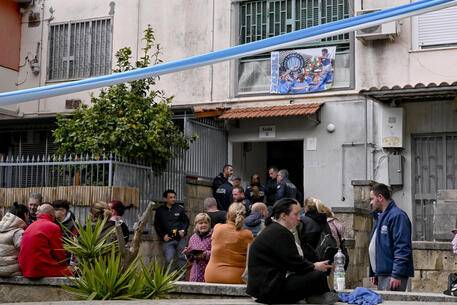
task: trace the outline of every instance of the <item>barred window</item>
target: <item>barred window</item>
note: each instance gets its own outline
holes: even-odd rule
[[[84,78],[111,73],[112,67],[112,35],[111,18],[103,18],[81,21],[74,21],[50,25],[48,45],[49,45],[47,80],[63,80]]]
[[[252,0],[240,3],[240,33],[239,42],[242,44],[286,33],[293,31],[347,18],[350,17],[349,0]],[[347,33],[322,39],[323,42],[349,42],[349,34]]]

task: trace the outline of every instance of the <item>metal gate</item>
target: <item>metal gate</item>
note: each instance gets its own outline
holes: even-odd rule
[[[185,129],[186,135],[197,135],[197,140],[192,143],[186,153],[185,165],[186,173],[190,175],[195,175],[213,178],[221,171],[223,166],[227,161],[227,135],[226,131],[223,127],[223,122],[216,121],[212,119],[192,119],[188,120],[185,120]]]
[[[457,133],[439,133],[441,134],[413,135],[412,140],[412,161],[413,189],[415,224],[415,240],[434,240],[433,227],[434,206],[436,205],[437,193],[438,190],[457,189],[456,173],[457,174]]]

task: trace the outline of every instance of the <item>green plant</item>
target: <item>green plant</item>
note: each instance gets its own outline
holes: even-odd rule
[[[72,279],[74,287],[65,286],[64,289],[77,296],[82,299],[91,300],[113,300],[120,299],[124,300],[129,299],[138,298],[142,296],[144,281],[142,276],[138,276],[138,259],[136,259],[129,265],[125,268],[123,268],[120,256],[115,252],[114,247],[109,255],[96,258],[91,263],[84,261],[80,263],[80,277]]]
[[[78,223],[76,223],[79,234],[78,238],[64,238],[64,246],[65,250],[75,256],[78,262],[78,265],[85,263],[91,264],[95,260],[100,257],[107,255],[116,247],[116,241],[112,238],[115,228],[113,227],[106,229],[105,227],[107,219],[101,221],[93,222],[88,218],[85,226]]]
[[[57,127],[53,132],[55,142],[58,146],[58,153],[108,155],[112,153],[120,157],[143,160],[158,172],[164,170],[169,159],[175,156],[174,150],[187,149],[192,138],[187,138],[173,122],[173,114],[169,107],[173,97],[167,97],[162,90],[155,89],[157,77],[151,77],[111,86],[101,91],[99,96],[91,96],[91,107],[84,104],[69,116],[57,115]],[[122,72],[144,67],[162,62],[159,58],[160,48],[155,42],[155,37],[152,29],[149,25],[144,32],[144,40],[143,56],[132,65],[131,60],[132,50],[128,47],[118,50],[116,54],[117,65],[113,72]]]
[[[148,266],[141,264],[141,273],[143,277],[144,286],[143,291],[143,297],[147,299],[159,299],[164,298],[170,293],[174,290],[173,282],[179,280],[184,274],[185,270],[171,271],[171,265],[165,266],[162,265],[156,261],[152,261]]]

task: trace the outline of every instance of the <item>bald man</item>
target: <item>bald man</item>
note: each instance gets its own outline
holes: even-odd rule
[[[262,231],[265,226],[265,220],[268,216],[268,209],[266,205],[264,203],[260,202],[255,202],[251,207],[251,214],[245,219],[244,226],[245,229],[249,229],[252,233],[254,237],[255,237]]]
[[[34,279],[46,277],[52,277],[71,276],[72,272],[65,263],[66,257],[62,242],[62,235],[60,227],[54,223],[55,217],[55,209],[49,204],[43,204],[38,207],[37,214],[37,221],[33,222],[24,232],[21,244],[21,249],[19,255],[19,266],[24,277]]]

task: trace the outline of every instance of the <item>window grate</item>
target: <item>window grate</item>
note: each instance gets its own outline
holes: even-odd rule
[[[71,79],[77,79],[100,75],[109,74],[112,68],[111,64],[112,50],[112,35],[111,18],[100,19],[81,21],[75,21],[50,25],[49,38],[49,45],[48,68],[47,79],[53,81]]]
[[[247,43],[310,27],[350,17],[349,0],[253,0],[240,3],[240,35],[239,40],[241,44]],[[340,43],[349,41],[349,33],[346,33],[322,39],[321,42],[335,42]]]

